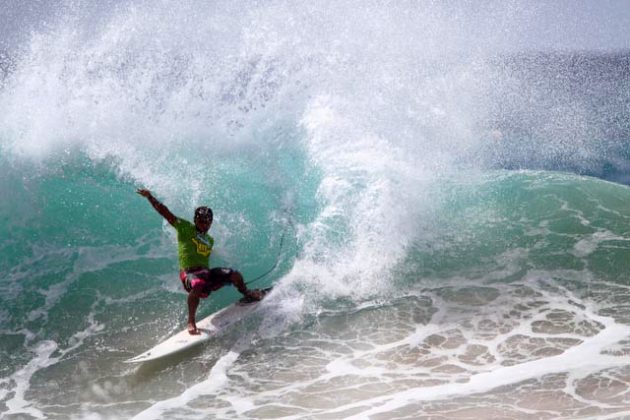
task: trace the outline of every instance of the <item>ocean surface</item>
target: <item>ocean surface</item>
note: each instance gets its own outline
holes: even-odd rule
[[[0,58],[0,419],[230,419],[234,418],[331,419],[525,419],[630,418],[630,52],[509,50],[509,12],[497,11],[497,39],[476,39],[466,16],[451,16],[451,3],[317,2],[139,3],[95,11],[72,2]],[[179,282],[174,231],[136,191],[147,187],[178,216],[190,219],[196,205],[214,208],[212,265],[239,269],[254,286],[275,288],[254,313],[207,344],[167,359],[139,365],[123,363],[185,327],[187,298]],[[235,302],[240,294],[228,286],[200,304],[199,318]]]

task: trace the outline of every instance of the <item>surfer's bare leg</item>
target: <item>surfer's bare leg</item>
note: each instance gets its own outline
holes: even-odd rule
[[[196,322],[195,320],[197,307],[198,307],[200,299],[200,292],[194,289],[189,292],[187,300],[188,306],[188,330],[189,334],[194,335],[200,334],[196,326]]]
[[[262,292],[259,290],[249,290],[245,284],[242,275],[237,271],[233,271],[230,276],[230,280],[237,290],[245,296],[255,300],[258,300],[262,299]]]

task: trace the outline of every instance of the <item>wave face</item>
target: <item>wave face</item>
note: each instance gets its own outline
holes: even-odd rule
[[[528,16],[514,4],[479,6],[477,14],[445,4],[367,2],[165,3],[144,2],[83,6],[70,2],[54,8],[47,20],[0,60],[0,281],[0,414],[20,418],[241,418],[608,417],[630,415],[628,356],[630,349],[628,226],[630,211],[629,55],[625,53],[521,53],[509,48],[519,42],[510,29]],[[138,367],[121,363],[184,327],[186,299],[177,278],[176,241],[172,230],[134,190],[148,187],[178,216],[190,218],[196,205],[209,204],[215,213],[213,265],[238,268],[253,284],[276,287],[258,312],[207,345],[176,357]],[[238,299],[238,292],[226,287],[201,304],[202,317]],[[493,31],[483,29],[482,16],[492,17]]]

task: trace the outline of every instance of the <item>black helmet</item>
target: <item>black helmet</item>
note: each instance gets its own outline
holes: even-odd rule
[[[210,208],[205,206],[202,206],[195,209],[195,213],[194,215],[195,219],[201,218],[202,219],[207,219],[211,221],[212,221],[213,217],[213,213],[211,209]]]

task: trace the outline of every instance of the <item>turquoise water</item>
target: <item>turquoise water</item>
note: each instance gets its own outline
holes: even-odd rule
[[[336,3],[316,5],[268,4],[137,4],[104,10],[77,5],[59,9],[44,30],[30,34],[1,67],[0,100],[0,326],[0,418],[473,418],[616,418],[630,415],[627,357],[630,351],[629,150],[627,53],[499,53],[490,39],[469,50],[467,38],[444,30],[452,4],[427,6]],[[274,286],[274,291],[253,315],[203,346],[165,360],[139,366],[122,363],[185,327],[187,298],[178,281],[175,232],[135,190],[142,187],[149,189],[177,215],[189,219],[197,205],[210,205],[215,212],[213,265],[235,267],[250,281],[268,272],[252,287]],[[237,300],[239,293],[226,287],[202,302],[198,314],[203,317]],[[510,5],[496,10],[509,30]]]

